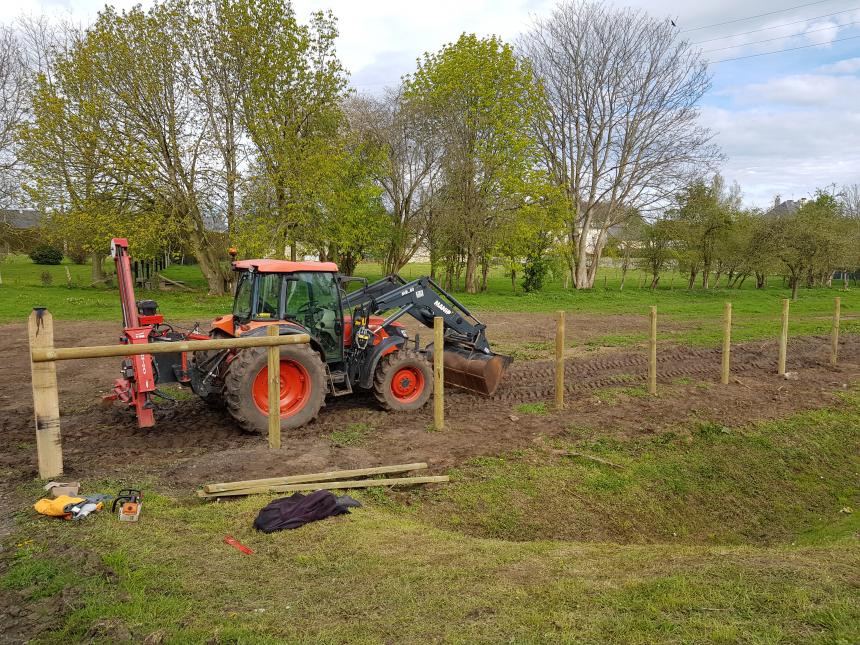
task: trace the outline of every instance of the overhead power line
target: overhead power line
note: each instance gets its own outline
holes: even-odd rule
[[[797,24],[809,22],[846,13],[860,9],[860,7],[853,7],[853,8],[800,20],[784,23],[781,24],[738,33],[715,37],[691,43],[693,45],[703,44],[709,42],[731,38],[780,28]]]
[[[860,35],[830,41],[827,43],[822,43],[806,45],[760,53],[712,61],[709,61],[713,64],[746,59],[750,58],[782,53],[794,51],[808,48],[817,47],[839,43],[860,38]]]
[[[837,29],[856,25],[859,21],[852,22],[839,25],[831,25],[827,27],[782,36],[729,46],[705,50],[701,53],[707,53],[742,47],[750,46],[763,43],[797,37],[828,30],[835,28]]]
[[[752,19],[776,14],[801,8],[821,4],[832,0],[817,0],[814,2],[806,3],[787,8],[736,19],[726,21],[683,30],[678,33],[686,33],[699,30],[741,22]]]

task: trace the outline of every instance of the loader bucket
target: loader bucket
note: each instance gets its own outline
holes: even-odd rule
[[[446,348],[444,352],[444,378],[446,385],[450,385],[485,395],[492,395],[496,390],[507,368],[513,360],[511,357],[499,354],[489,355],[473,352],[462,352],[455,349]]]

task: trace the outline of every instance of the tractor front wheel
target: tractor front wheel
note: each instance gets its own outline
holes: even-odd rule
[[[405,411],[416,410],[424,406],[431,396],[433,389],[433,371],[430,363],[419,351],[400,349],[382,358],[377,366],[374,382],[374,394],[384,409],[394,411]]]
[[[279,402],[282,430],[299,427],[315,419],[324,403],[327,388],[324,365],[318,353],[308,345],[288,345],[280,347],[280,398]],[[245,431],[257,433],[266,433],[268,428],[268,373],[267,350],[259,348],[248,348],[240,351],[232,362],[225,378],[224,393],[228,411]]]

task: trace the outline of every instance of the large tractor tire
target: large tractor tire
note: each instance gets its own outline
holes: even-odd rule
[[[213,390],[206,395],[200,397],[206,406],[212,409],[219,410],[223,410],[226,406],[223,390],[223,380],[220,375],[215,377],[213,384]],[[194,352],[192,360],[195,364],[206,365],[207,362],[222,350],[210,350],[202,352]],[[219,329],[215,329],[210,332],[210,339],[217,339],[230,338],[231,336],[225,332]],[[224,366],[223,361],[218,371],[223,372]]]
[[[382,358],[377,367],[374,380],[374,393],[382,408],[391,411],[405,411],[416,410],[424,406],[432,395],[433,387],[433,372],[431,363],[419,351],[400,349]]]
[[[289,429],[299,427],[315,419],[324,403],[327,388],[324,365],[318,353],[308,345],[288,345],[280,347],[280,387],[281,429]],[[256,433],[266,433],[268,429],[268,373],[267,350],[262,348],[247,348],[240,351],[232,362],[225,378],[224,395],[228,411],[245,431]]]

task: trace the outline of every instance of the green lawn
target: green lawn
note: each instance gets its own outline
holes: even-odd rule
[[[605,268],[606,288],[602,278],[594,289],[586,291],[565,290],[560,280],[552,281],[538,294],[512,293],[509,278],[499,269],[493,269],[487,293],[471,295],[457,292],[456,297],[476,312],[550,312],[561,309],[574,313],[603,314],[646,314],[650,306],[657,305],[660,321],[684,323],[681,332],[660,331],[660,339],[681,343],[712,344],[720,339],[723,305],[726,300],[732,300],[734,316],[733,338],[739,341],[776,336],[778,331],[781,300],[790,294],[778,277],[772,277],[770,287],[757,291],[749,281],[742,290],[686,290],[683,275],[673,279],[666,275],[659,290],[640,289],[640,272],[631,272],[624,291],[619,291],[618,270]],[[36,266],[25,256],[10,256],[0,266],[3,283],[0,289],[0,322],[23,321],[34,306],[47,306],[58,319],[119,320],[120,312],[116,289],[89,286],[90,267],[67,264],[50,267]],[[164,272],[170,279],[180,280],[197,290],[193,293],[177,291],[138,292],[138,298],[155,298],[168,320],[196,320],[204,325],[213,317],[230,309],[231,297],[206,296],[204,281],[197,267],[173,265]],[[834,296],[842,297],[843,329],[847,332],[860,332],[860,289],[853,288],[846,292],[833,288],[801,289],[798,301],[792,304],[791,334],[820,334],[829,332]],[[645,340],[645,330],[640,334],[613,334],[609,323],[605,337],[597,341],[600,345],[619,346],[639,344]],[[401,273],[407,280],[429,272],[427,264],[410,264]],[[373,280],[381,276],[379,265],[362,263],[356,273]],[[52,286],[41,285],[40,275],[44,270],[52,275]],[[72,275],[72,289],[66,286],[66,266]]]
[[[432,491],[354,493],[366,504],[352,515],[266,536],[250,528],[255,514],[271,497],[262,495],[220,504],[158,491],[157,481],[144,482],[148,492],[140,524],[122,525],[105,513],[75,524],[19,513],[17,541],[5,553],[7,569],[0,586],[18,595],[25,608],[60,597],[67,613],[55,615],[48,643],[140,641],[175,643],[427,643],[818,643],[854,645],[860,638],[858,496],[860,389],[854,388],[833,410],[798,414],[786,420],[735,429],[701,422],[665,435],[627,440],[572,427],[569,438],[502,458],[478,459],[451,473],[452,483]],[[246,556],[221,542],[231,534],[256,552]],[[88,490],[114,490],[119,483],[86,482]],[[557,449],[569,449],[605,460],[560,456]],[[35,483],[26,492],[39,493]]]

